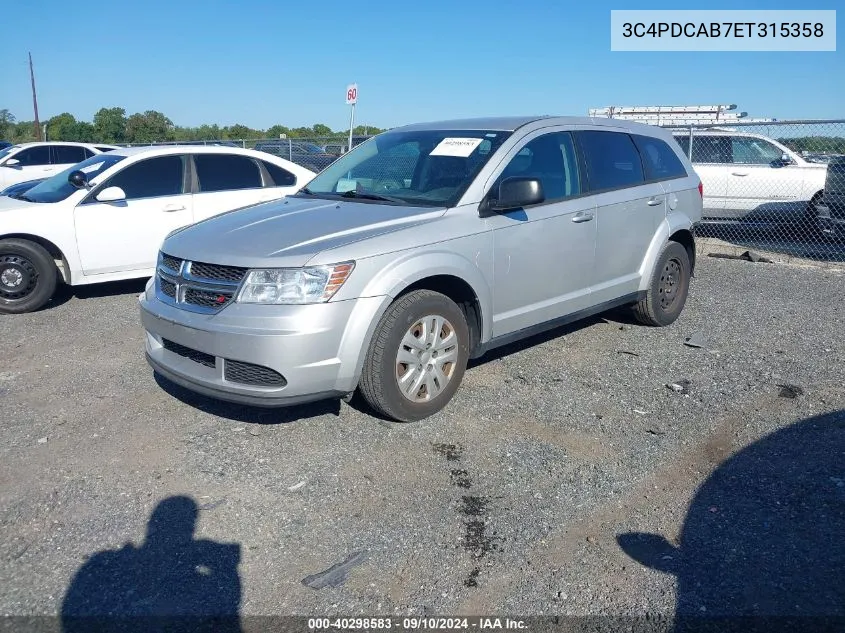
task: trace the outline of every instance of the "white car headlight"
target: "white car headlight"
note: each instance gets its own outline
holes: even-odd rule
[[[354,262],[345,262],[340,264],[312,267],[280,269],[254,269],[249,272],[237,298],[238,303],[268,304],[306,304],[328,302],[340,288],[354,269]]]

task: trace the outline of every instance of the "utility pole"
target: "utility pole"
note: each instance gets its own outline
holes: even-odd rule
[[[42,135],[38,112],[37,100],[33,66],[31,52],[29,54],[29,60],[31,79],[34,113],[34,128],[37,142],[42,140]]]

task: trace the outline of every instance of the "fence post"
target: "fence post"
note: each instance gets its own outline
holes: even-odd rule
[[[692,155],[693,133],[693,128],[694,127],[690,126],[689,131],[689,138],[688,157],[691,162],[692,160]]]

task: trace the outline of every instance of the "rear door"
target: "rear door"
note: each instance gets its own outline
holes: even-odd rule
[[[636,292],[640,281],[640,266],[659,224],[665,216],[665,192],[658,179],[647,180],[640,153],[632,136],[623,131],[597,130],[576,131],[580,151],[584,158],[588,186],[596,205],[596,255],[591,277],[592,303],[599,304]]]
[[[77,242],[84,274],[91,275],[128,271],[150,271],[154,269],[159,247],[168,233],[192,222],[192,207],[186,155],[167,155],[145,159],[129,164],[95,188],[74,210]],[[95,195],[109,187],[120,187],[126,195],[126,199],[118,202],[98,202]]]
[[[93,152],[86,151],[85,147],[73,145],[62,145],[59,144],[50,146],[51,156],[51,163],[52,173],[60,172],[80,162],[93,155]]]
[[[728,172],[730,167],[731,153],[730,137],[725,135],[703,134],[694,134],[692,141],[692,165],[702,181],[703,189],[703,210],[702,219],[712,219],[723,218],[725,214],[725,203],[728,192]]]
[[[221,213],[243,207],[280,198],[284,195],[279,187],[265,187],[266,177],[259,161],[245,155],[218,153],[198,153],[193,155],[195,175],[195,192],[193,198],[194,221],[197,222]]]

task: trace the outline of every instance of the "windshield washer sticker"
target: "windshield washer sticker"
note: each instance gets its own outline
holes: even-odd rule
[[[470,155],[483,140],[479,138],[458,138],[446,137],[429,154],[433,156],[442,156],[469,157]]]

